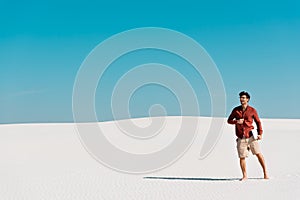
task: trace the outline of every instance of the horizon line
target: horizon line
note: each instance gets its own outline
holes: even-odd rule
[[[165,116],[157,116],[139,117],[125,118],[114,120],[93,121],[88,121],[76,122],[73,120],[65,120],[67,121],[61,120],[56,121],[54,120],[28,121],[7,122],[0,122],[0,125],[13,125],[32,124],[68,124],[87,123],[104,123],[120,121],[126,120],[137,119],[155,118],[160,117],[190,117],[209,118],[222,118],[227,119],[227,117],[220,117],[206,116],[202,116],[184,115],[167,115]],[[279,118],[276,117],[272,118],[259,118],[262,120],[300,120],[300,118]]]

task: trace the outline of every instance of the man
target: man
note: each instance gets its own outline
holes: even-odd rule
[[[241,106],[235,107],[228,118],[227,123],[235,125],[235,132],[237,137],[237,147],[238,155],[240,159],[240,165],[242,172],[243,176],[241,180],[242,181],[247,179],[246,163],[245,159],[248,155],[249,149],[251,150],[252,154],[257,156],[259,162],[262,167],[264,175],[264,179],[268,179],[268,176],[265,163],[264,158],[260,150],[260,147],[258,141],[262,139],[263,132],[261,122],[259,118],[256,110],[252,107],[248,105],[250,99],[250,95],[247,92],[243,91],[239,93],[240,100]],[[253,136],[252,131],[254,128],[252,124],[254,119],[255,124],[256,122],[258,135],[256,140]]]

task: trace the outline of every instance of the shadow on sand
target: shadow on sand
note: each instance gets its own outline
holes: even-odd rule
[[[144,179],[150,179],[167,180],[181,180],[198,181],[238,181],[241,179],[239,178],[209,178],[193,177],[144,177]],[[247,179],[254,180],[259,180],[264,178],[249,178]]]

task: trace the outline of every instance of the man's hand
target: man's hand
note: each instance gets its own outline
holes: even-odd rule
[[[245,119],[239,119],[238,121],[237,119],[237,124],[243,124],[244,120]]]
[[[258,135],[257,138],[257,140],[261,140],[262,139],[262,135]]]

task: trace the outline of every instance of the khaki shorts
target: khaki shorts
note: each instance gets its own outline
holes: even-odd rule
[[[249,152],[249,148],[254,156],[255,155],[261,153],[260,147],[257,139],[256,141],[253,136],[249,138],[244,138],[242,139],[238,138],[237,141],[237,149],[239,158],[243,158],[248,157]]]

